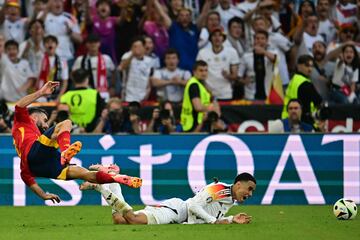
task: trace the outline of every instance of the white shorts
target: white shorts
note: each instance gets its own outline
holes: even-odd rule
[[[181,223],[185,221],[187,217],[187,207],[186,203],[182,200],[177,198],[173,198],[165,201],[159,206],[146,206],[145,209],[134,212],[137,213],[142,213],[146,215],[147,216],[148,224],[162,224]],[[186,214],[186,216],[183,215]]]

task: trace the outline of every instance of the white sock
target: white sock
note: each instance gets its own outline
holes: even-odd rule
[[[123,196],[122,191],[120,184],[116,183],[109,183],[111,184],[106,184],[112,193],[114,193],[120,200],[125,201]]]
[[[123,198],[121,200],[120,198],[116,196],[116,194],[111,191],[106,187],[105,187],[100,184],[98,184],[98,186],[94,189],[101,193],[103,197],[106,201],[112,208],[114,210],[120,213],[122,213],[125,211],[133,210],[132,209],[132,207],[125,202]]]

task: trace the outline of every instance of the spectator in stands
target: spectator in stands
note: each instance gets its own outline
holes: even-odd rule
[[[195,62],[193,71],[194,75],[187,83],[185,87],[181,115],[181,121],[182,127],[184,132],[192,132],[196,130],[199,125],[203,123],[204,116],[207,112],[214,111],[220,115],[220,108],[217,101],[211,101],[211,93],[207,90],[206,85],[206,81],[208,77],[208,66],[206,62],[201,60]]]
[[[58,41],[56,37],[52,35],[49,35],[44,38],[45,53],[42,60],[41,66],[41,70],[36,85],[36,89],[40,89],[43,85],[49,81],[60,81],[60,90],[58,87],[51,95],[47,96],[47,101],[54,101],[59,102],[60,98],[65,92],[68,86],[69,72],[68,66],[66,60],[62,59],[57,53]],[[44,102],[44,99],[39,100]]]
[[[169,48],[169,37],[167,29],[165,25],[164,20],[160,12],[165,11],[166,7],[164,5],[160,4],[158,0],[149,0],[146,5],[145,20],[143,30],[147,36],[148,36],[153,40],[154,46],[154,53],[162,59],[164,58],[165,51]]]
[[[255,33],[254,49],[245,53],[240,61],[239,70],[239,75],[242,81],[245,85],[245,98],[251,100],[265,100],[269,94],[272,82],[274,65],[279,54],[274,50],[268,48],[268,31],[260,30]]]
[[[72,70],[75,71],[81,68],[87,70],[89,74],[89,84],[91,88],[97,89],[103,99],[108,100],[110,96],[115,94],[114,86],[115,88],[115,77],[114,73],[115,69],[115,66],[109,55],[103,54],[100,51],[100,39],[96,34],[91,34],[87,37],[86,41],[87,55],[80,56],[76,59]]]
[[[149,79],[153,71],[152,66],[153,62],[149,57],[145,55],[144,39],[142,37],[138,37],[133,40],[131,51],[123,55],[122,60],[119,66],[119,70],[125,72],[123,76],[124,94],[124,98],[126,102],[130,102],[135,101],[140,102],[146,100],[149,96],[151,88]]]
[[[79,26],[76,19],[71,13],[64,12],[63,7],[63,2],[56,0],[49,0],[48,4],[49,12],[44,16],[45,30],[46,35],[52,35],[57,37],[59,44],[58,43],[57,53],[59,57],[67,61],[68,61],[68,65],[71,69],[74,59],[74,44],[80,44],[83,40],[81,35]]]
[[[228,23],[231,18],[235,17],[239,17],[240,15],[239,11],[236,8],[232,3],[231,0],[219,0],[219,3],[215,9],[215,11],[219,13],[221,17],[221,25],[226,33],[228,33]]]
[[[111,98],[108,102],[106,108],[102,111],[101,116],[98,122],[96,127],[93,132],[96,133],[106,133],[110,134],[123,133],[137,134],[140,133],[139,119],[138,115],[134,111],[130,112],[129,110],[122,107],[122,101],[118,98]]]
[[[7,0],[4,8],[0,10],[0,33],[3,33],[6,41],[9,40],[14,40],[18,42],[19,44],[25,40],[26,31],[28,22],[28,19],[24,18],[21,18],[20,5],[18,1],[19,0]]]
[[[132,40],[141,33],[139,27],[140,21],[143,15],[143,11],[138,3],[134,1],[122,0],[123,1],[118,1],[114,3],[113,7],[113,11],[115,16],[122,16],[123,20],[120,25],[117,26],[116,31],[116,50],[117,58],[120,62],[121,57],[131,48]]]
[[[306,21],[309,16],[316,14],[316,11],[315,6],[313,2],[309,0],[303,0],[305,1],[300,1],[300,5],[297,9],[294,3],[289,3],[288,6],[290,7],[291,15],[291,26],[290,33],[289,31],[288,35],[290,38],[294,38],[294,34],[296,34],[296,32],[302,31],[303,28]]]
[[[356,19],[357,6],[350,0],[338,0],[336,4],[335,13],[335,19],[334,19],[337,26],[340,26],[344,24],[348,24],[351,25],[356,22],[357,18]]]
[[[291,65],[294,61],[295,62],[293,53],[291,54],[293,46],[293,43],[288,40],[282,33],[269,31],[269,23],[266,18],[260,16],[253,19],[253,28],[255,32],[260,31],[258,30],[267,31],[269,35],[268,42],[268,48],[276,50],[279,60],[279,70],[281,78],[283,85],[287,85],[290,82],[287,62],[287,55],[288,57],[288,61]]]
[[[211,42],[212,48],[207,48],[200,50],[196,60],[202,60],[208,63],[209,70],[208,68],[209,75],[207,80],[207,84],[214,97],[215,97],[219,100],[230,100],[233,98],[232,91],[232,83],[237,80],[238,76],[239,59],[237,53],[235,49],[231,47],[224,47],[224,41],[226,40],[226,36],[221,27],[213,30],[209,37]]]
[[[312,47],[315,41],[324,41],[323,37],[322,36],[318,34],[319,20],[317,16],[318,15],[312,14],[307,17],[307,18],[303,20],[304,22],[303,26],[301,29],[297,29],[297,30],[294,35],[294,42],[298,48],[297,55],[297,56],[306,55],[312,55]]]
[[[215,11],[211,11],[207,14],[205,26],[202,28],[201,29],[198,44],[199,49],[206,48],[211,48],[211,44],[209,40],[210,33],[215,29],[221,28],[221,23],[220,18],[221,18],[219,13]]]
[[[30,37],[25,41],[20,44],[19,49],[19,54],[20,58],[24,58],[25,59],[29,62],[31,69],[35,76],[39,76],[40,71],[41,69],[41,65],[44,55],[45,51],[45,48],[43,42],[45,32],[44,31],[44,24],[41,20],[37,19],[32,21],[29,24],[29,31]]]
[[[155,70],[154,74],[151,78],[151,82],[152,86],[156,88],[157,95],[159,101],[169,101],[175,103],[180,103],[183,98],[183,91],[185,86],[187,82],[190,78],[191,74],[189,71],[178,68],[179,56],[178,52],[174,49],[168,49],[165,54],[165,67],[159,70]]]
[[[327,56],[330,61],[336,61],[344,46],[348,44],[354,44],[358,52],[360,52],[360,43],[358,42],[354,42],[356,39],[356,34],[357,34],[355,25],[343,25],[339,27],[338,32],[338,38],[334,41],[333,41],[328,45],[327,50],[328,56]]]
[[[246,40],[244,34],[244,23],[241,18],[237,17],[234,17],[229,20],[228,25],[228,32],[224,46],[229,47],[233,47],[236,51],[238,55],[239,59],[244,54],[246,47]]]
[[[11,120],[12,117],[8,108],[5,100],[3,99],[1,99],[0,102],[0,133],[11,133],[11,127],[12,129]]]
[[[326,44],[328,44],[336,38],[336,28],[333,22],[330,18],[330,4],[329,0],[318,0],[317,5],[317,12],[319,19],[319,25],[318,34],[322,36],[323,36],[324,39]]]
[[[4,36],[0,33],[0,86],[1,84],[3,70],[3,66],[4,67],[2,63],[3,61],[1,60],[3,55],[4,55],[4,50],[5,40]]]
[[[83,40],[87,38],[89,34],[89,30],[91,30],[91,23],[89,23],[89,19],[92,13],[91,12],[91,1],[87,0],[72,0],[71,8],[71,12],[74,17],[75,17],[78,23],[80,29],[80,33]],[[86,43],[82,42],[81,44],[77,44],[76,46],[76,50],[75,55],[78,56],[85,55],[86,53]]]
[[[245,0],[237,5],[238,10],[240,15],[239,16],[244,22],[244,33],[246,38],[246,42],[249,46],[252,41],[253,41],[251,31],[252,27],[251,26],[253,17],[255,16],[255,13],[259,11],[259,5],[260,1],[258,0]]]
[[[332,62],[328,61],[326,57],[326,43],[322,41],[318,41],[314,43],[313,48],[314,63],[314,67],[311,74],[311,79],[313,83],[315,88],[322,98],[324,100],[328,100],[329,98],[329,88],[333,74],[335,66],[336,65]]]
[[[310,79],[311,73],[314,66],[314,62],[313,58],[309,55],[303,55],[298,58],[297,65],[297,71],[292,78],[286,91],[282,116],[283,119],[288,117],[288,113],[286,108],[290,99],[297,98],[302,104],[302,121],[309,124],[313,125],[314,121],[312,116],[315,112],[317,107],[319,107],[322,102],[322,98],[321,97],[316,90]]]
[[[290,99],[286,107],[287,112],[288,116],[287,118],[280,120],[281,119],[273,121],[275,122],[269,123],[269,133],[280,133],[289,132],[293,133],[312,132],[314,131],[312,125],[306,123],[301,121],[302,111],[302,107],[301,102],[297,99]]]
[[[108,55],[112,58],[113,62],[117,63],[116,52],[115,39],[116,35],[115,30],[116,32],[116,25],[120,24],[122,20],[122,16],[115,16],[117,17],[110,16],[111,12],[111,1],[107,0],[98,0],[96,3],[97,14],[93,16],[88,13],[88,24],[92,26],[92,33],[99,36],[101,40],[101,44],[100,49],[101,53]]]
[[[191,15],[191,10],[185,8],[180,11],[178,16],[177,21],[172,21],[171,19],[165,11],[161,11],[160,13],[164,20],[164,23],[169,32],[169,39],[170,47],[178,50],[180,57],[179,67],[183,69],[191,71],[193,65],[195,61],[198,51],[198,46],[197,46],[199,35],[199,29],[203,26],[201,25],[206,14],[206,9],[209,9],[210,1],[206,1],[201,14],[197,20],[197,25],[193,25]]]
[[[160,63],[160,59],[154,52],[154,43],[152,39],[148,36],[145,35],[144,37],[145,45],[145,52],[146,56],[150,57],[152,60],[152,65],[153,69],[159,69],[161,67]]]
[[[330,94],[330,101],[336,103],[344,104],[351,103],[359,104],[360,100],[356,93],[356,86],[359,82],[359,68],[360,62],[358,53],[354,45],[349,44],[342,47],[342,56],[338,58],[335,68],[332,80],[332,88]]]
[[[272,32],[281,32],[281,24],[277,18],[274,15],[275,2],[271,0],[264,0],[259,3],[259,14],[257,15],[263,16],[268,20],[270,24],[270,28],[269,31]]]
[[[171,0],[169,1],[168,2],[168,8],[169,16],[172,20],[176,20],[179,12],[183,7],[184,9],[184,1],[182,0]]]
[[[0,90],[0,99],[3,98],[8,102],[15,102],[27,95],[28,89],[33,85],[36,78],[33,74],[31,70],[30,66],[27,60],[18,58],[19,48],[19,44],[14,40],[8,40],[5,44],[5,54],[1,54],[2,75]]]
[[[45,13],[47,10],[47,0],[32,0],[31,9],[29,6],[28,11],[28,15],[30,19],[30,21],[34,21],[36,19],[42,18]]]
[[[74,89],[67,92],[61,97],[60,102],[62,104],[66,104],[68,107],[70,118],[73,122],[81,127],[85,128],[86,132],[92,132],[95,128],[102,111],[105,106],[105,102],[104,101],[97,90],[90,88],[89,83],[89,75],[87,70],[81,69],[75,70],[72,75],[72,78],[74,82]]]

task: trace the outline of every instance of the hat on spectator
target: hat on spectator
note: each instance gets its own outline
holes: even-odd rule
[[[86,43],[91,43],[100,42],[101,40],[99,36],[95,34],[90,34],[86,39]]]
[[[18,7],[20,8],[20,2],[19,4],[18,0],[8,0],[6,3],[7,6]]]
[[[217,27],[213,29],[209,36],[209,40],[210,42],[212,37],[216,32],[220,32],[223,36],[224,38],[224,42],[226,39],[226,33],[225,33],[223,28],[221,27]]]

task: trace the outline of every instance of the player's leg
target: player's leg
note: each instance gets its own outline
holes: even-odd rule
[[[71,143],[71,137],[70,132],[72,128],[72,122],[69,120],[64,120],[56,125],[52,135],[51,134],[51,139],[55,140],[57,141],[60,148],[61,153],[62,157],[62,163],[63,165],[69,163],[72,157],[74,157],[81,149],[82,145],[80,141],[77,141],[72,144]]]
[[[113,175],[105,172],[99,171],[90,171],[84,168],[77,166],[72,166],[72,165],[67,167],[66,174],[66,179],[80,179],[93,183],[98,183],[102,184],[109,183],[118,183],[126,185],[133,188],[137,188],[141,187],[142,183],[142,179],[125,175],[121,175],[119,174]]]
[[[113,220],[114,224],[148,224],[147,216],[143,212],[139,211],[134,213],[132,208],[124,199],[123,195],[122,195],[120,186],[117,184],[95,184],[87,182],[84,182],[80,187],[81,190],[94,190],[98,191],[112,208],[114,210],[113,215]]]

